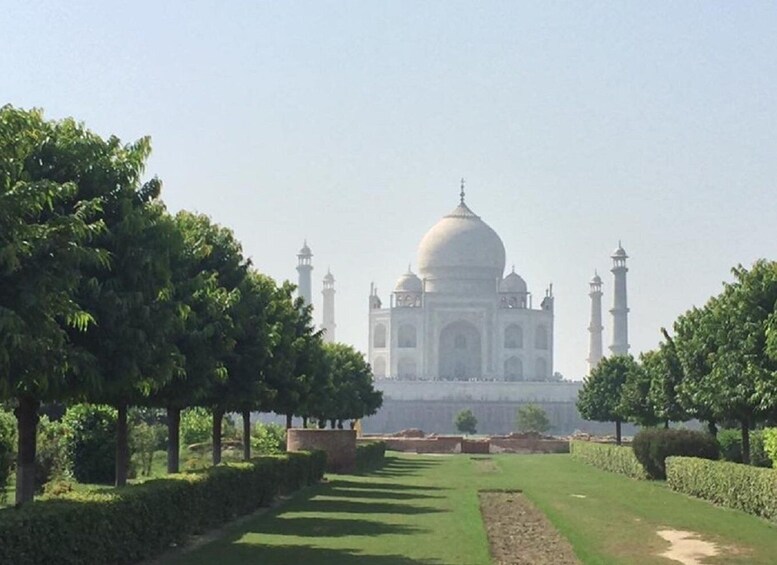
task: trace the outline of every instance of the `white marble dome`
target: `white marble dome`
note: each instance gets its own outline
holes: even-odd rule
[[[500,292],[507,293],[522,293],[524,294],[528,292],[527,288],[527,284],[524,279],[513,270],[513,271],[502,280],[500,284]]]
[[[462,202],[449,214],[444,217],[427,232],[420,243],[418,251],[418,268],[422,278],[431,279],[501,279],[505,269],[505,249],[502,241],[496,232],[476,215]]]
[[[402,275],[397,281],[394,288],[394,292],[401,292],[420,293],[423,289],[423,284],[420,278],[409,270],[408,272]]]

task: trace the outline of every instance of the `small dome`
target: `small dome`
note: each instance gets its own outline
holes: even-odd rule
[[[402,275],[397,281],[394,288],[394,292],[400,292],[421,293],[423,290],[423,284],[421,280],[418,276],[408,269],[408,272]]]
[[[497,279],[503,276],[505,265],[505,249],[502,241],[495,231],[478,217],[462,202],[449,214],[444,217],[427,232],[420,243],[418,251],[418,267],[421,275],[425,278],[438,279]]]
[[[594,277],[591,279],[590,284],[599,285],[603,284],[602,283],[602,280],[598,273],[595,273]]]
[[[524,279],[519,275],[514,270],[504,278],[500,283],[500,292],[505,293],[527,293],[527,285]]]
[[[312,256],[312,253],[305,239],[303,246],[300,250],[298,254],[300,256]]]
[[[328,270],[326,275],[323,277],[324,282],[335,282],[334,276],[332,275],[331,271]]]
[[[613,253],[612,258],[628,258],[628,256],[626,252],[623,248],[620,241],[619,240],[618,247]]]

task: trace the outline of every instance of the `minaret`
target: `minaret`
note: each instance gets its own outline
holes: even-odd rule
[[[603,329],[602,320],[602,281],[597,272],[591,280],[589,295],[591,299],[591,310],[590,323],[588,329],[590,333],[589,342],[588,371],[589,375],[596,367],[603,356],[603,346],[602,333]]]
[[[323,280],[323,288],[322,292],[323,298],[322,327],[325,331],[323,337],[324,342],[332,344],[335,340],[335,330],[336,326],[335,321],[335,293],[334,284],[335,280],[329,269]]]
[[[312,304],[312,289],[311,274],[313,269],[311,261],[313,255],[305,240],[302,248],[297,255],[298,259],[298,263],[297,270],[299,274],[298,281],[298,296],[304,299],[306,305]]]
[[[613,263],[613,267],[611,270],[614,276],[613,299],[613,307],[610,311],[613,317],[613,341],[610,347],[611,352],[615,355],[627,355],[629,350],[628,335],[628,317],[626,276],[628,269],[626,266],[626,260],[628,257],[619,240],[619,245],[612,255]]]

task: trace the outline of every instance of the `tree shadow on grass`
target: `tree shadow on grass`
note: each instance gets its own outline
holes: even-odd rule
[[[438,513],[444,511],[433,507],[423,506],[419,506],[394,502],[384,502],[329,499],[320,498],[316,497],[306,503],[305,507],[306,511],[325,513],[331,512],[338,513],[388,514],[403,514],[408,515]],[[322,491],[319,496],[328,496],[328,493]]]
[[[384,466],[372,471],[364,476],[373,477],[410,476],[419,474],[423,471],[440,465],[440,462],[431,460],[413,459],[401,459],[391,458]]]
[[[373,490],[350,488],[340,488],[337,483],[331,491],[326,492],[326,496],[337,497],[343,497],[359,499],[407,500],[438,499],[443,497],[438,495],[426,494],[419,492],[407,492],[388,490]]]
[[[446,565],[437,559],[413,559],[398,555],[371,555],[362,553],[354,549],[334,549],[311,546],[287,545],[264,545],[258,546],[247,544],[233,544],[230,548],[230,562],[239,563],[260,563],[264,565],[287,565],[292,564],[309,565]]]
[[[373,491],[385,490],[388,491],[434,491],[451,490],[446,487],[402,484],[391,482],[375,482],[355,481],[346,479],[334,478],[328,483],[336,488],[340,487],[358,490]]]
[[[403,534],[407,535],[420,533],[426,530],[416,527],[397,524],[388,524],[383,522],[358,519],[319,517],[292,517],[286,518],[279,516],[266,521],[251,528],[251,533],[273,535],[304,537],[317,537],[330,538],[356,536],[374,536]],[[234,541],[244,533],[242,533],[232,540]]]

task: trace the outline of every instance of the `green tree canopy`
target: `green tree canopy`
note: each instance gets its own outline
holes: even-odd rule
[[[95,319],[78,299],[77,293],[83,267],[105,267],[109,255],[96,241],[105,233],[104,208],[106,203],[99,193],[82,189],[97,183],[104,171],[95,169],[95,156],[105,143],[72,120],[46,121],[39,110],[26,111],[4,105],[0,110],[0,398],[15,399],[18,428],[16,502],[21,503],[31,500],[34,494],[34,467],[36,444],[37,411],[41,400],[66,399],[85,392],[89,386],[88,360],[69,338],[68,329],[84,331]]]
[[[546,413],[541,407],[534,404],[529,404],[518,408],[516,416],[516,427],[519,432],[527,432],[546,433],[550,428],[550,423]]]
[[[602,360],[585,380],[578,396],[577,407],[584,419],[606,422],[616,422],[616,443],[621,444],[621,423],[626,420],[627,416],[624,412],[622,402],[622,391],[630,373],[638,371],[639,367],[631,356],[613,356]]]
[[[477,419],[470,409],[464,409],[456,414],[454,421],[454,424],[456,428],[460,433],[475,434],[477,426]]]

